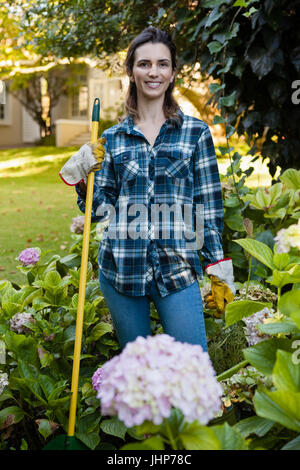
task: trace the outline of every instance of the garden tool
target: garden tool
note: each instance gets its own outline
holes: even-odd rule
[[[88,449],[80,440],[75,437],[75,427],[77,404],[78,388],[81,350],[84,310],[86,284],[88,260],[90,231],[92,207],[94,182],[94,170],[88,174],[87,185],[86,202],[84,226],[81,261],[79,293],[77,313],[73,363],[71,390],[71,399],[69,412],[68,435],[60,435],[56,437],[44,447],[44,450],[86,450]],[[92,116],[91,145],[96,147],[98,134],[100,107],[100,101],[97,97],[94,101]],[[96,155],[97,160],[99,160],[99,164],[96,169],[100,169],[100,155]]]

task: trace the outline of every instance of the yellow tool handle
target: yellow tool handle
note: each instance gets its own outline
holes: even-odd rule
[[[89,246],[91,219],[93,197],[94,179],[94,173],[93,171],[88,174],[86,200],[85,215],[83,237],[80,276],[79,293],[77,313],[73,363],[71,391],[71,398],[69,414],[68,432],[68,436],[74,436],[75,432],[75,428],[79,375],[81,348],[84,313],[85,296],[87,273]],[[92,121],[91,140],[91,144],[96,144],[98,137],[100,102],[97,97],[94,102]]]

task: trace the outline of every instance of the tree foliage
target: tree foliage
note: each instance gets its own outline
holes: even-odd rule
[[[215,87],[212,102],[217,103],[231,130],[235,128],[240,135],[246,133],[252,143],[258,138],[263,157],[270,157],[270,172],[274,175],[278,164],[283,169],[290,167],[298,167],[299,129],[300,107],[292,103],[293,85],[299,76],[300,66],[300,32],[298,24],[300,0],[158,0],[51,0],[36,2],[29,0],[14,0],[13,4],[23,6],[23,27],[32,31],[32,37],[27,39],[29,45],[33,45],[40,54],[48,57],[50,52],[55,57],[77,57],[89,55],[103,58],[127,48],[131,39],[150,24],[169,31],[177,45],[179,77],[188,76],[192,84],[194,66],[200,62],[202,73],[215,79],[222,87]],[[258,149],[254,145],[253,154]]]

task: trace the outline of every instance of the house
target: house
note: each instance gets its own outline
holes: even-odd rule
[[[81,85],[76,93],[68,96],[62,95],[59,99],[58,103],[52,109],[52,121],[54,124],[57,146],[81,145],[89,140],[91,127],[91,117],[93,104],[95,97],[100,98],[100,118],[105,119],[113,119],[116,117],[117,109],[124,100],[125,96],[127,76],[109,77],[108,73],[98,68],[91,66],[87,66],[85,75],[80,76]],[[5,96],[0,94],[0,148],[11,147],[34,144],[40,140],[40,131],[39,126],[28,113],[25,108],[14,96],[10,95],[6,89]],[[1,82],[2,87],[5,86],[5,82]]]

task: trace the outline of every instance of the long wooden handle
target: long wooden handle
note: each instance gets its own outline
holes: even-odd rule
[[[71,391],[71,397],[68,428],[68,436],[74,436],[75,432],[75,427],[77,404],[78,389],[82,336],[84,313],[85,296],[87,273],[91,219],[93,197],[94,179],[94,173],[93,171],[88,174],[86,201],[84,227],[80,274],[79,294],[77,312],[74,350]],[[91,142],[93,144],[97,144],[99,123],[100,105],[100,100],[96,97],[93,107],[92,119]]]

